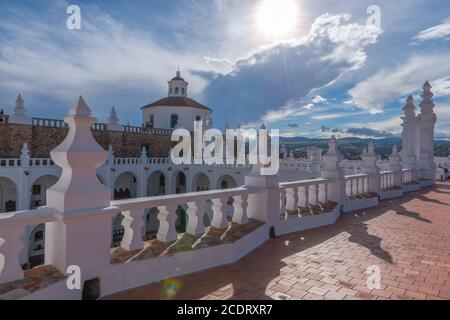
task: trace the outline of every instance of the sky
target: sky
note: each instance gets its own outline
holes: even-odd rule
[[[174,76],[179,66],[183,77],[188,81],[190,97],[213,108],[214,127],[221,129],[227,122],[229,126],[258,127],[263,123],[269,128],[278,129],[285,136],[327,137],[331,135],[383,137],[399,134],[403,104],[410,93],[420,104],[420,91],[425,80],[429,80],[433,88],[438,119],[436,130],[438,138],[450,138],[450,4],[449,0],[345,1],[323,0],[175,0],[168,1],[140,0],[67,1],[62,0],[0,0],[0,107],[10,114],[18,93],[22,94],[29,114],[36,117],[63,118],[79,95],[83,95],[99,122],[106,122],[112,105],[116,108],[122,124],[141,125],[141,107],[167,95],[167,81]],[[81,30],[69,30],[66,26],[69,5],[78,5],[81,10]],[[379,19],[373,19],[374,10],[367,10],[372,4],[379,8]]]

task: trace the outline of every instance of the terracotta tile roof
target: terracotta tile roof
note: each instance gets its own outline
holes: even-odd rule
[[[167,97],[150,104],[143,107],[141,109],[149,108],[154,107],[165,106],[184,107],[188,107],[201,109],[205,110],[212,111],[210,108],[195,101],[195,100],[185,97],[173,96],[171,97]]]

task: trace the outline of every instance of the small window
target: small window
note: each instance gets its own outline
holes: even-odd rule
[[[172,94],[173,90],[172,87],[170,87],[169,94]]]
[[[186,89],[182,88],[182,93],[183,97],[185,94],[185,90]]]
[[[175,89],[175,94],[178,94],[179,93],[179,89],[177,86]]]
[[[41,185],[33,185],[32,192],[33,195],[41,195]]]
[[[172,115],[171,116],[171,128],[176,128],[176,127],[178,124],[178,115],[174,114]]]
[[[196,116],[196,121],[201,121],[201,116]]]

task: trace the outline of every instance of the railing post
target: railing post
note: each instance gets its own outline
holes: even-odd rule
[[[393,179],[393,186],[402,187],[403,183],[403,181],[402,168],[400,164],[401,158],[399,154],[397,145],[394,145],[392,151],[392,152],[389,158],[389,167],[391,171],[392,171],[394,176]]]
[[[55,210],[56,222],[47,223],[46,227],[45,248],[45,263],[53,265],[65,275],[69,266],[74,265],[80,268],[82,281],[99,277],[110,263],[111,231],[111,216],[118,213],[118,209],[110,208],[110,190],[101,184],[96,175],[96,169],[104,163],[108,155],[106,151],[101,148],[92,136],[91,125],[97,121],[91,115],[91,111],[81,96],[76,105],[70,109],[69,116],[65,118],[65,122],[69,124],[70,129],[66,138],[58,147],[51,151],[51,156],[54,162],[62,168],[62,174],[57,183],[47,191],[47,206]]]
[[[19,254],[24,248],[23,237],[25,233],[25,227],[16,225],[14,223],[10,224],[4,224],[0,225],[0,284],[8,283],[14,281],[23,279],[24,273],[20,264]]]
[[[280,192],[279,179],[277,175],[261,175],[261,167],[254,165],[250,173],[245,178],[245,185],[250,189],[257,189],[261,192],[254,193],[249,196],[247,213],[249,218],[261,221],[265,223],[270,227],[275,227],[280,218]]]
[[[329,179],[328,190],[328,200],[338,203],[338,205],[343,205],[346,198],[346,184],[344,172],[340,165],[340,164],[344,158],[338,149],[338,143],[337,139],[333,136],[329,142],[329,148],[328,152],[324,155],[323,159],[324,163],[324,167],[321,173],[322,178]],[[350,191],[351,193],[352,186],[350,186]]]
[[[363,161],[362,172],[369,175],[368,179],[367,190],[364,190],[364,192],[369,191],[378,194],[380,193],[381,187],[380,170],[377,165],[378,156],[375,152],[375,146],[371,141],[368,146],[367,150],[365,150],[362,156]]]

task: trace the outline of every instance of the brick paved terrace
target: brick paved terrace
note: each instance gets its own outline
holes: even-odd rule
[[[332,226],[296,233],[270,240],[246,257],[234,264],[212,269],[115,294],[105,299],[161,299],[168,298],[193,300],[198,299],[320,299],[450,299],[450,183],[440,182],[434,187],[410,194],[402,198],[385,201],[378,207],[345,214]],[[369,290],[366,285],[368,276],[366,269],[372,265],[378,265],[381,270],[381,289]]]

